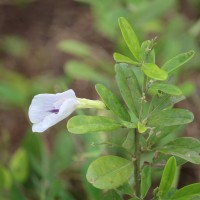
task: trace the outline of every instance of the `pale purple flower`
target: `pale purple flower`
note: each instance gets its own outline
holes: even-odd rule
[[[34,96],[34,97],[29,108],[29,112],[28,113],[30,120],[33,124],[32,129],[33,132],[43,132],[49,128],[67,117],[76,109],[79,104],[79,102],[76,97],[74,91],[71,89],[62,93],[52,94],[41,94]]]

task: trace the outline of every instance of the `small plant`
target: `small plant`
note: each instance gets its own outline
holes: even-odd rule
[[[140,45],[136,35],[132,28],[125,18],[119,18],[119,25],[125,42],[133,56],[131,58],[119,53],[114,53],[114,60],[118,63],[115,65],[116,81],[123,100],[127,106],[109,89],[105,86],[101,84],[96,84],[96,90],[102,101],[95,101],[77,98],[72,90],[54,95],[46,94],[36,96],[32,102],[29,111],[29,117],[34,124],[33,131],[42,132],[59,121],[65,118],[76,109],[81,108],[93,108],[107,110],[113,113],[108,116],[94,116],[80,115],[72,117],[67,124],[68,131],[75,134],[83,134],[104,131],[113,131],[119,129],[127,132],[126,140],[121,142],[121,148],[126,152],[123,157],[114,155],[106,155],[98,158],[90,164],[86,176],[88,181],[95,187],[102,190],[111,191],[105,194],[109,200],[122,199],[126,193],[128,199],[135,200],[144,200],[151,186],[152,173],[159,169],[165,165],[161,180],[159,186],[153,190],[152,200],[188,200],[200,198],[200,183],[191,184],[180,189],[176,189],[177,175],[177,166],[180,166],[186,162],[190,162],[196,164],[200,164],[200,141],[194,138],[188,137],[183,137],[177,138],[168,136],[172,135],[184,125],[193,121],[193,114],[188,110],[177,108],[173,108],[173,105],[185,99],[180,89],[171,83],[171,79],[174,71],[193,57],[194,51],[180,54],[169,60],[159,68],[155,63],[155,39],[145,41]]]

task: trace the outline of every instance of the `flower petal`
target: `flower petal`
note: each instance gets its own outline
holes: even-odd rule
[[[43,127],[42,122],[37,123],[33,124],[32,128],[32,132],[36,132],[40,133],[45,131],[46,129]]]
[[[74,91],[71,89],[62,93],[52,94],[42,94],[36,95],[33,99],[29,108],[29,112],[28,112],[30,120],[33,124],[32,131],[35,132],[43,132],[50,127],[54,125],[68,116],[75,110],[79,103],[79,102],[76,97]],[[58,112],[51,112],[54,110],[58,110]]]
[[[72,99],[66,99],[63,104],[62,104],[58,113],[57,114],[53,113],[52,113],[44,118],[44,119],[42,123],[43,127],[45,130],[59,122],[69,116],[76,108],[79,103],[76,99],[75,97],[75,99],[71,98]]]
[[[53,106],[53,103],[56,102],[57,98],[56,97],[54,94],[41,94],[34,96],[34,97],[29,108],[29,110],[28,114],[31,122],[33,123],[37,123],[41,121],[49,114],[48,111],[49,110],[51,110]]]
[[[62,93],[52,94],[41,94],[34,96],[34,97],[29,108],[28,114],[31,122],[34,123],[38,123],[42,121],[48,114],[49,116],[49,111],[55,109],[55,108],[59,109],[60,107],[67,98],[76,98],[74,91],[71,89]]]
[[[57,93],[56,96],[56,102],[52,105],[54,105],[54,107],[59,109],[60,107],[66,99],[72,99],[70,98],[75,99],[76,99],[75,92],[71,89],[68,90],[62,93]]]

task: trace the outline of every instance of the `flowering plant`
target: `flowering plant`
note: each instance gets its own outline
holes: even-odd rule
[[[98,101],[94,101],[86,99],[81,99],[76,97],[74,91],[71,89],[62,93],[52,94],[42,94],[36,95],[33,99],[29,108],[29,112],[28,112],[30,120],[33,124],[32,129],[33,132],[43,132],[52,126],[66,118],[77,108],[100,108],[100,109],[105,107],[103,103],[103,102]]]
[[[108,88],[101,84],[96,84],[96,90],[102,101],[95,101],[84,99],[77,99],[72,89],[60,94],[44,94],[35,96],[29,110],[29,115],[30,119],[33,124],[33,131],[38,132],[42,132],[68,116],[77,108],[97,108],[106,109],[112,113],[108,116],[94,116],[80,115],[72,117],[67,124],[68,131],[77,134],[81,134],[105,131],[123,130],[127,130],[127,137],[121,144],[121,148],[126,151],[124,157],[113,155],[105,155],[93,161],[89,166],[86,177],[89,182],[96,188],[108,191],[113,191],[113,196],[109,199],[122,199],[124,195],[128,195],[128,199],[137,200],[141,200],[145,199],[151,186],[152,172],[157,168],[166,163],[159,186],[155,188],[152,197],[153,200],[181,200],[199,198],[200,194],[200,183],[195,183],[176,190],[175,183],[177,167],[187,162],[195,164],[200,164],[200,141],[191,137],[167,138],[170,135],[179,130],[182,125],[187,124],[193,121],[193,114],[188,110],[177,108],[173,108],[173,105],[183,100],[184,96],[179,88],[171,83],[173,72],[193,57],[194,51],[180,54],[169,60],[160,67],[155,62],[155,40],[149,40],[145,41],[140,45],[139,41],[133,29],[125,18],[119,18],[119,24],[124,40],[132,55],[131,57],[118,53],[114,53],[114,59],[117,63],[115,66],[116,80],[122,99],[116,95]]]

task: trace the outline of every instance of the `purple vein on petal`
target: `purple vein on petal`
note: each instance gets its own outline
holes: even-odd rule
[[[48,112],[57,114],[59,111],[59,109],[52,109],[48,111]]]

